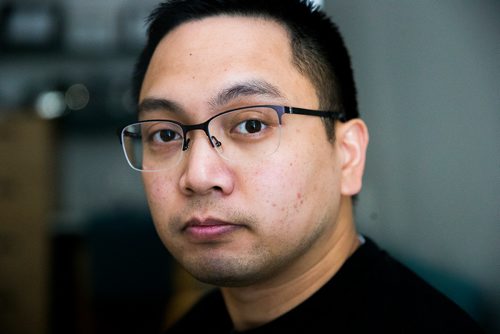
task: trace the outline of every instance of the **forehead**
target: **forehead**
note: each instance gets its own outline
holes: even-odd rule
[[[282,25],[270,19],[257,17],[220,15],[186,22],[174,29],[165,36],[156,49],[152,60],[165,55],[165,51],[177,56],[197,56],[190,51],[208,52],[212,51],[216,54],[231,54],[235,55],[243,50],[253,50],[262,48],[263,51],[277,51],[290,52],[290,43],[288,34]],[[174,50],[169,48],[169,46],[175,46]]]
[[[310,94],[312,86],[306,77],[300,74],[293,63],[290,39],[287,30],[280,24],[272,20],[258,17],[228,16],[216,16],[187,22],[176,28],[166,35],[156,48],[147,71],[141,92],[141,99],[148,97],[165,97],[165,95],[175,95],[175,99],[181,99],[189,92],[197,97],[208,99],[229,84],[240,81],[265,81],[289,95],[292,101],[298,91]]]

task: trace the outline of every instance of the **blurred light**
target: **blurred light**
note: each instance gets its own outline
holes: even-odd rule
[[[65,102],[70,110],[80,110],[84,108],[88,105],[90,97],[89,91],[85,85],[81,84],[74,84],[66,90],[65,98]]]
[[[45,119],[53,119],[62,116],[66,108],[66,104],[64,99],[64,95],[60,92],[56,91],[51,91],[47,92],[44,92],[39,95],[35,102],[35,107],[37,114],[41,117]]]
[[[9,43],[16,45],[37,46],[42,46],[51,43],[56,37],[58,32],[57,19],[56,14],[53,7],[49,5],[23,4],[16,4],[13,8],[5,23],[5,37]]]

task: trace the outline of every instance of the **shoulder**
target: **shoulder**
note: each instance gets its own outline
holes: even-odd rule
[[[474,320],[454,302],[432,286],[403,264],[381,249],[372,240],[367,239],[364,245],[360,247],[346,263],[329,284],[333,286],[341,287],[346,293],[347,304],[351,306],[355,316],[376,327],[392,329],[397,331],[410,333],[414,332],[477,333],[481,332]]]

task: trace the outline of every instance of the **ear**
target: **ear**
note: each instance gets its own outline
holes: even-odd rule
[[[365,166],[366,156],[366,152],[369,140],[369,134],[366,124],[360,119],[353,119],[347,122],[339,124],[336,131],[336,139],[341,159],[341,194],[347,196],[352,196],[360,192],[362,185],[362,180]]]

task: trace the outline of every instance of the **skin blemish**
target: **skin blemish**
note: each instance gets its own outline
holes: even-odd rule
[[[299,191],[296,195],[297,199],[299,202],[299,204],[295,204],[294,207],[297,211],[298,207],[299,207],[303,205],[304,201],[302,197],[302,195]]]

